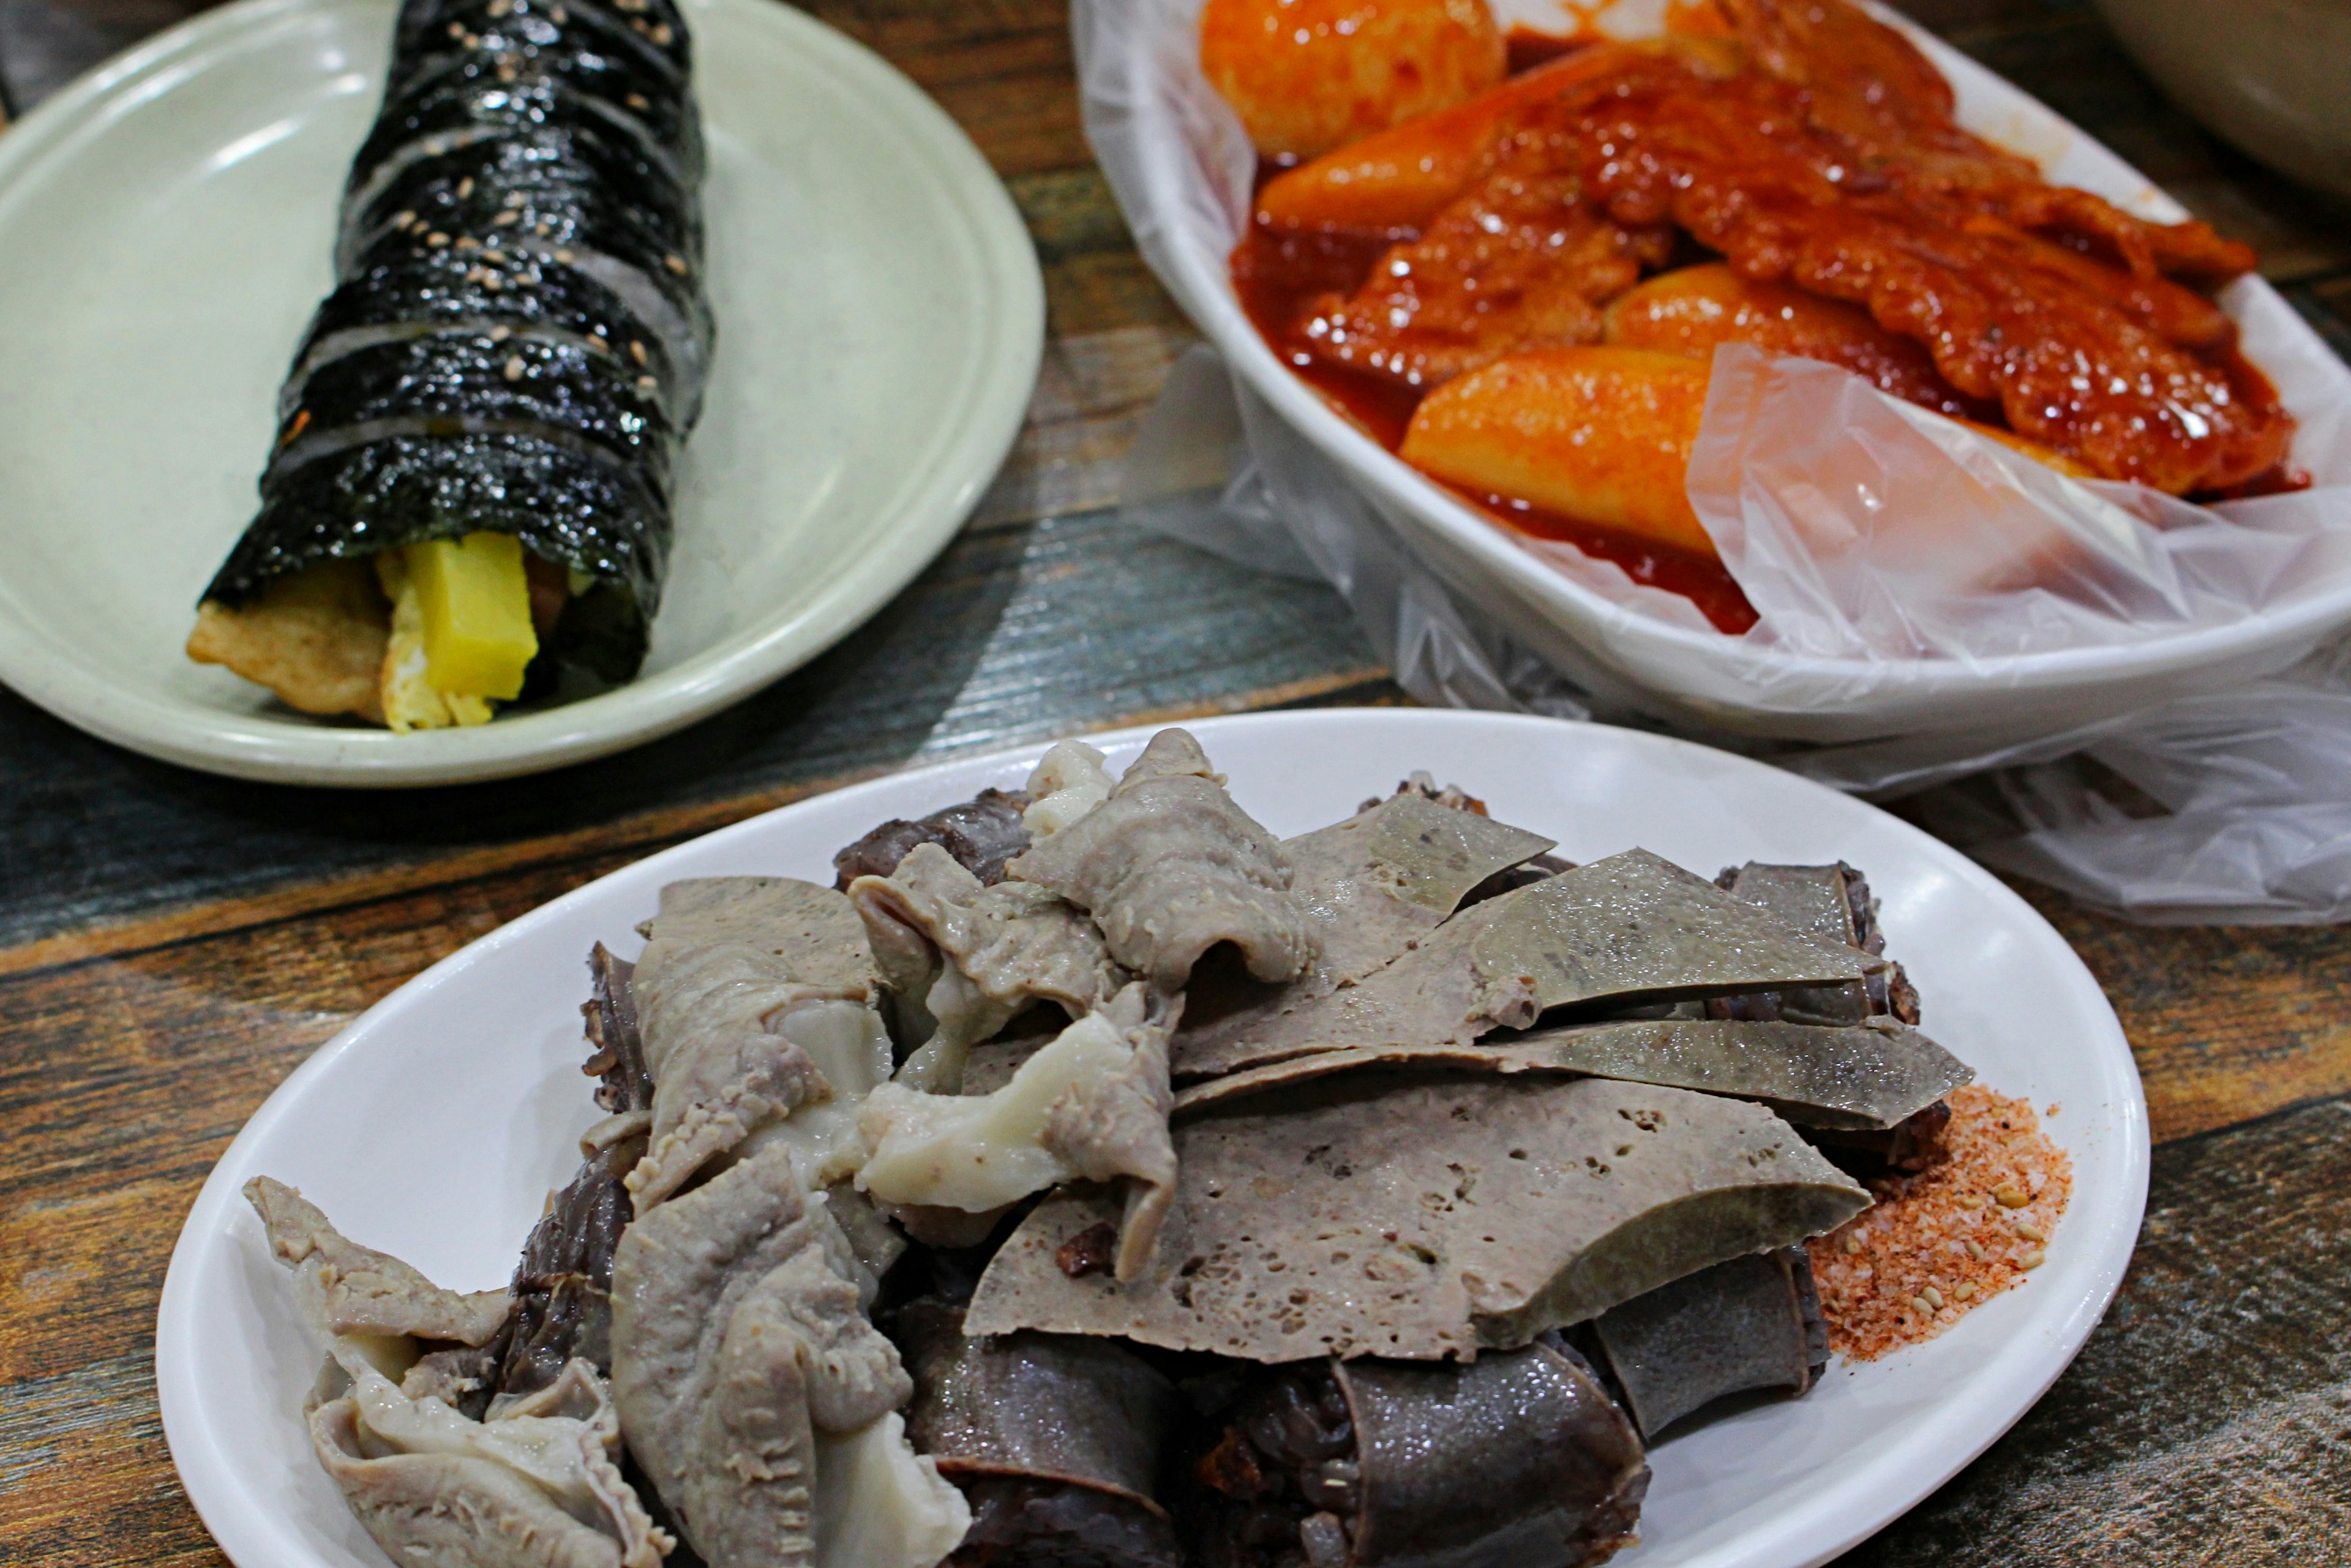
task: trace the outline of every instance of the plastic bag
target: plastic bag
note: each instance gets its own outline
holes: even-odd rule
[[[1237,382],[1205,345],[1181,361],[1130,458],[1124,506],[1132,519],[1258,569],[1322,578],[1339,590],[1404,687],[1422,701],[1637,724],[1752,754],[1847,789],[1886,797],[1992,768],[2022,834],[1968,845],[1981,858],[2142,919],[2274,921],[2351,919],[2351,686],[2330,654],[2216,697],[2184,674],[2172,701],[2074,728],[2064,716],[1995,740],[1961,731],[1813,748],[1667,725],[1648,695],[1547,639],[1544,658],[1491,613],[1464,601],[1322,453]],[[2351,375],[2331,361],[2279,382],[2304,426],[2295,457],[2319,470],[2320,490],[2198,509],[2134,486],[2074,482],[1826,366],[1735,346],[1721,350],[1690,482],[1693,502],[1763,619],[1751,637],[1844,664],[1859,690],[1904,660],[1992,658],[2177,635],[2288,603],[2351,563]],[[1079,0],[1073,14],[1088,132],[1146,256],[1165,274],[1165,233],[1134,195],[1140,164],[1124,75],[1104,60],[1140,43],[1169,57],[1157,68],[1197,78],[1163,6],[1188,13],[1186,0]],[[1197,162],[1186,219],[1238,231],[1254,161],[1235,119],[1211,95],[1185,91],[1185,139]],[[1694,606],[1564,545],[1512,534],[1513,541],[1608,601],[1616,614],[1704,624]],[[2126,815],[2060,760],[2086,753],[2165,812]],[[1994,570],[2023,539],[2039,566],[2029,584]],[[2241,311],[2249,352],[2281,324]],[[1939,551],[1913,549],[1928,517],[1940,525]],[[2273,657],[2293,665],[2320,632]],[[1975,543],[1949,549],[1952,518]]]

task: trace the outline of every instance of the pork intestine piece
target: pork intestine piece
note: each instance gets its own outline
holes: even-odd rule
[[[1050,747],[1028,781],[1026,791],[1032,800],[1021,818],[1033,841],[1042,841],[1108,800],[1115,785],[1102,752],[1081,741],[1064,740]]]
[[[931,1094],[894,1082],[879,1087],[866,1101],[859,1123],[870,1153],[856,1180],[861,1189],[886,1202],[990,1213],[1030,1194],[1069,1181],[1121,1182],[1125,1191],[1118,1263],[1121,1278],[1132,1278],[1148,1258],[1175,1188],[1177,1164],[1167,1124],[1172,1103],[1165,1047],[1172,1019],[1138,982],[1126,988],[1105,1008],[1075,1021],[1021,1064],[1009,1082],[985,1096]]]
[[[622,1236],[614,1269],[614,1390],[632,1449],[696,1549],[714,1568],[929,1568],[959,1542],[969,1515],[959,1494],[906,1447],[895,1410],[912,1390],[895,1351],[862,1314],[859,1294],[827,1255],[822,1223],[804,1194],[789,1146],[771,1144],[643,1217]]]
[[[725,878],[669,884],[632,981],[648,1065],[654,1080],[653,1148],[627,1182],[640,1214],[670,1196],[714,1161],[741,1155],[755,1137],[779,1138],[794,1147],[804,1186],[813,1192],[847,1175],[857,1153],[855,1105],[893,1067],[891,1046],[874,1003],[879,986],[862,922],[843,894],[814,884],[771,878]]]
[[[275,1255],[294,1272],[298,1306],[328,1354],[307,1416],[314,1450],[361,1522],[394,1561],[453,1568],[652,1568],[670,1546],[617,1468],[619,1426],[601,1381],[588,1363],[574,1359],[554,1384],[486,1423],[472,1420],[425,1389],[434,1379],[416,1378],[421,1334],[395,1325],[421,1324],[425,1338],[453,1339],[434,1330],[480,1328],[468,1315],[495,1291],[470,1296],[445,1291],[401,1260],[349,1241],[293,1189],[263,1176],[247,1184],[246,1194],[262,1218]],[[417,1391],[392,1381],[408,1372]]]
[[[1102,804],[1060,829],[1008,865],[1008,879],[1040,885],[1095,916],[1112,957],[1169,996],[1182,990],[1199,957],[1222,942],[1233,944],[1259,980],[1285,983],[1304,971],[1315,956],[1314,934],[1291,889],[1292,872],[1277,841],[1234,802],[1196,741],[1182,729],[1160,731]]]
[[[911,849],[890,877],[860,877],[848,894],[863,921],[887,984],[921,1003],[935,1030],[899,1071],[899,1081],[914,1088],[953,1095],[959,1088],[963,1061],[970,1045],[993,1036],[1033,1000],[1050,1000],[1074,1019],[1103,1004],[1125,981],[1092,920],[1049,890],[1031,883],[1004,882],[989,887],[935,844]]]
[[[505,1290],[462,1294],[441,1288],[401,1260],[352,1242],[337,1231],[322,1212],[293,1188],[266,1176],[256,1176],[245,1185],[244,1194],[262,1219],[273,1256],[295,1272],[308,1309],[316,1308],[318,1332],[338,1338],[392,1339],[413,1337],[480,1346],[496,1335],[509,1305]]]

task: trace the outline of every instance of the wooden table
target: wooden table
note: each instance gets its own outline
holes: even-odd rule
[[[0,1564],[221,1562],[171,1470],[152,1384],[152,1314],[171,1246],[199,1184],[239,1124],[307,1052],[427,964],[555,894],[670,842],[815,791],[919,760],[1067,731],[1243,709],[1403,701],[1330,591],[1248,574],[1122,526],[1113,517],[1118,458],[1190,330],[1136,256],[1080,135],[1062,0],[817,0],[815,12],[886,54],[939,98],[995,162],[1030,224],[1048,277],[1052,345],[1019,448],[961,537],[901,598],[827,657],[730,712],[639,753],[519,783],[372,797],[223,782],[114,751],[0,692]],[[2313,1564],[2351,1562],[2351,937],[2336,930],[2136,928],[2026,888],[2105,983],[2140,1059],[2158,1140],[2147,1229],[2123,1296],[2074,1366],[2011,1434],[1922,1507],[1844,1562],[1872,1564]],[[2340,349],[2351,354],[2351,225],[2207,140],[2135,75],[2078,0],[1912,0],[1915,15],[2098,134],[2210,219],[2260,246],[2271,275]],[[56,0],[66,21],[114,46],[177,13],[172,0]],[[42,1],[5,0],[3,57]]]

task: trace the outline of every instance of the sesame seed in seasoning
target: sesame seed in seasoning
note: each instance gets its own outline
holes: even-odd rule
[[[486,290],[495,292],[504,288],[504,280],[498,273],[486,270],[481,281]]]
[[[610,352],[609,341],[601,334],[590,334],[587,340],[591,349],[600,354]]]
[[[504,378],[510,382],[518,382],[525,373],[526,366],[524,360],[518,354],[510,356],[506,362],[503,369]]]
[[[455,241],[455,248],[462,250],[469,250],[480,248],[481,244],[479,240],[471,236],[462,236]]]
[[[687,264],[678,256],[672,254],[664,256],[664,264],[675,274],[682,277],[686,275],[688,271]]]
[[[654,376],[649,374],[638,377],[635,385],[640,393],[650,396],[658,390],[658,382]]]
[[[553,253],[554,259],[564,265],[570,265],[575,259],[574,253],[567,248],[558,248]]]
[[[493,226],[507,226],[518,223],[520,215],[517,211],[508,210],[498,213],[493,219]]]
[[[2011,1256],[2009,1233],[2029,1244],[2054,1234],[2071,1195],[2072,1173],[2069,1156],[2042,1133],[2032,1105],[1970,1084],[1948,1097],[1953,1118],[1942,1134],[1947,1158],[1920,1174],[1888,1177],[1873,1184],[1878,1200],[1863,1217],[1808,1244],[1832,1348],[1852,1360],[1868,1360],[1935,1336],[1977,1305],[2022,1283],[2027,1273],[2046,1262],[2045,1246],[2033,1245]],[[2001,1205],[2011,1195],[2023,1202],[1987,1212],[1986,1194]]]
[[[429,247],[439,248],[448,246],[450,242],[449,237],[445,233],[435,231],[427,235],[425,242]]]
[[[469,198],[475,187],[475,179],[469,175],[460,180],[456,188],[456,195],[461,201]]]
[[[394,214],[391,221],[392,226],[398,230],[405,230],[415,221],[416,215],[413,211],[404,210]]]
[[[642,341],[632,340],[629,346],[632,358],[641,366],[646,365],[650,362],[647,351]]]
[[[491,340],[495,342],[502,342],[511,336],[512,329],[507,325],[501,324],[493,327],[490,333]]]
[[[483,260],[494,264],[502,265],[508,259],[504,252],[495,247],[486,247],[482,251]]]

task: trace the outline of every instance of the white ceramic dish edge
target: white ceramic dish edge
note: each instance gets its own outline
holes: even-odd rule
[[[2116,1094],[2100,1157],[2107,1180],[2095,1191],[2078,1186],[2064,1228],[2064,1264],[2077,1274],[2064,1312],[1999,1347],[2000,1374],[1973,1376],[1952,1391],[1931,1423],[1919,1423],[1779,1516],[1738,1528],[1732,1540],[1701,1534],[1670,1557],[1628,1556],[1625,1568],[1667,1561],[1681,1568],[1812,1568],[1883,1528],[1996,1440],[2064,1369],[2119,1288],[2143,1214],[2149,1153],[2145,1108],[2126,1042],[2095,982],[2038,915],[1993,876],[1911,827],[1874,813],[1883,831],[1914,844],[1938,873],[1956,879],[2036,942],[2053,943],[2071,963],[2069,982],[2095,1000],[2104,1021],[2079,1047],[2110,1061]],[[215,1244],[249,1221],[237,1191],[251,1156],[313,1083],[415,998],[625,886],[637,907],[669,876],[724,871],[735,851],[775,831],[779,820],[831,802],[877,800],[870,814],[924,810],[988,782],[1017,785],[1043,747],[1041,742],[1015,751],[935,765],[785,808],[654,855],[539,907],[435,965],[339,1032],[281,1084],[225,1153],[191,1211],[174,1252],[157,1315],[157,1378],[166,1437],[192,1500],[225,1551],[244,1568],[319,1563],[277,1521],[225,1506],[238,1491],[228,1460],[211,1436],[195,1375],[204,1348],[193,1341],[198,1280]],[[1369,722],[1388,726],[1415,757],[1454,755],[1447,737],[1589,733],[1599,746],[1658,753],[1705,778],[1825,795],[1848,811],[1868,810],[1761,765],[1669,738],[1527,717],[1437,711],[1361,714],[1258,715],[1204,721],[1194,727],[1214,754],[1223,739],[1265,731],[1287,742],[1301,729],[1343,744],[1349,727]],[[1109,749],[1131,754],[1152,731],[1144,727],[1092,737]]]
[[[920,89],[862,45],[788,6],[761,6],[763,24],[797,31],[799,42],[884,103],[957,198],[971,253],[990,276],[1000,308],[985,371],[967,409],[957,455],[904,513],[895,549],[868,551],[822,600],[781,623],[760,626],[657,674],[576,703],[506,717],[481,728],[394,737],[386,731],[229,715],[119,689],[38,637],[0,616],[0,678],[36,705],[102,738],[172,762],[232,776],[285,783],[356,787],[418,787],[512,777],[594,758],[683,729],[802,665],[872,616],[937,555],[977,504],[1019,432],[1041,361],[1044,322],[1043,282],[1025,225],[999,181],[962,130]],[[0,186],[68,145],[92,124],[158,93],[251,30],[302,7],[307,0],[236,0],[162,33],[76,82],[17,122],[0,141]]]

